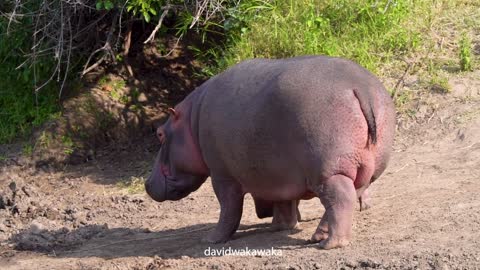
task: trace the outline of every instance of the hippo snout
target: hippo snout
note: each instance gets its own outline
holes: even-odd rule
[[[155,181],[155,179],[149,178],[145,183],[145,189],[148,195],[154,200],[158,202],[162,202],[166,200],[166,191],[165,193],[166,187],[165,189],[166,185],[163,181]]]

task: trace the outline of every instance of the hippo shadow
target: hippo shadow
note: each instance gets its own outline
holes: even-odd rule
[[[234,250],[250,249],[265,250],[275,249],[280,250],[297,249],[310,246],[309,242],[304,239],[297,239],[290,236],[299,232],[299,230],[271,231],[269,223],[264,223],[252,225],[242,225],[229,242],[222,244],[211,244],[200,241],[216,224],[209,223],[183,227],[176,229],[168,229],[154,232],[140,228],[109,228],[105,225],[88,225],[72,230],[64,228],[57,230],[23,230],[12,236],[9,240],[18,251],[30,251],[62,258],[70,258],[98,257],[107,259],[127,257],[145,256],[149,257],[158,256],[164,259],[186,258],[184,257],[199,258],[211,256],[207,253],[214,249],[218,250],[230,248]]]

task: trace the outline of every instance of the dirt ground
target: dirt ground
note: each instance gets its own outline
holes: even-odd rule
[[[480,71],[456,76],[451,79],[452,94],[424,94],[414,106],[412,115],[399,114],[394,152],[388,170],[371,186],[373,208],[355,212],[352,243],[346,248],[324,251],[308,241],[319,222],[324,210],[317,199],[301,202],[302,220],[298,229],[291,231],[271,232],[268,227],[271,219],[260,220],[256,217],[251,197],[247,196],[240,228],[231,241],[225,244],[213,245],[201,243],[200,239],[217,223],[219,208],[209,180],[196,192],[181,201],[156,203],[142,192],[132,193],[131,187],[120,186],[118,182],[145,177],[149,172],[156,146],[152,138],[140,139],[134,143],[136,147],[127,149],[109,147],[98,152],[94,160],[84,164],[68,166],[62,170],[32,166],[14,154],[8,155],[1,161],[0,174],[0,269],[255,269],[480,269]],[[282,254],[275,256],[206,256],[205,250],[224,248],[239,249],[274,249]],[[415,78],[410,78],[410,83],[415,85]]]

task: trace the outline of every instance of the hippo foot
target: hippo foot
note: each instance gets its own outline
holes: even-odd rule
[[[344,238],[330,238],[332,237],[320,241],[319,246],[322,249],[329,250],[327,249],[339,248],[344,247],[348,245],[350,241],[346,237]]]
[[[371,208],[372,206],[370,202],[368,201],[361,201],[360,204],[360,211],[365,211]]]
[[[314,233],[311,238],[311,242],[318,243],[316,242],[321,242],[322,240],[326,240],[328,237],[328,232],[324,231],[318,231]]]
[[[230,237],[225,237],[227,236],[219,234],[215,231],[212,231],[205,237],[201,239],[201,242],[204,243],[214,244],[225,243],[229,241],[230,239]]]
[[[323,186],[318,193],[321,201],[325,208],[325,212],[315,233],[312,238],[318,239],[325,238],[326,231],[328,231],[328,237],[320,241],[319,246],[323,249],[329,249],[341,247],[348,245],[350,240],[353,217],[354,206],[356,201],[356,193],[352,179],[340,174],[331,177],[325,181]]]
[[[298,205],[298,201],[293,200],[290,201],[275,202],[273,208],[273,216],[271,229],[275,231],[286,230],[290,230],[296,228],[298,225],[299,216]]]
[[[372,207],[370,195],[369,189],[365,189],[361,195],[358,199],[360,207],[360,211],[364,211]]]
[[[322,217],[320,222],[315,232],[312,236],[311,238],[311,242],[315,242],[313,243],[319,242],[328,238],[328,215],[325,213]]]

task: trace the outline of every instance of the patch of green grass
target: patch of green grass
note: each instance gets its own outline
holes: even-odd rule
[[[166,55],[168,51],[167,52],[167,48],[164,43],[163,43],[159,41],[156,42],[156,47],[157,53],[159,53],[161,55]]]
[[[398,94],[395,100],[394,100],[396,107],[401,108],[412,100],[413,93],[412,92],[407,90],[402,90],[399,95]]]
[[[25,143],[22,149],[22,153],[26,156],[31,156],[33,153],[34,146],[31,144],[27,143],[26,145]]]
[[[116,101],[118,101],[124,104],[128,103],[130,99],[129,99],[128,95],[124,94],[123,91],[126,85],[126,83],[124,80],[120,79],[111,80],[108,76],[104,76],[99,79],[98,84],[101,88],[109,92],[110,97]]]
[[[71,137],[67,135],[63,135],[61,138],[64,149],[64,153],[68,155],[70,155],[74,152],[75,148],[75,145]]]
[[[231,25],[229,45],[219,65],[224,68],[246,59],[257,57],[272,58],[283,58],[301,55],[318,54],[333,56],[340,56],[355,60],[368,69],[375,72],[380,64],[393,58],[398,58],[416,49],[420,43],[420,33],[417,29],[404,27],[404,23],[415,19],[413,9],[421,9],[428,17],[429,9],[423,4],[407,0],[372,0],[350,1],[321,0],[273,1],[251,0],[244,1],[227,21],[226,25]]]
[[[133,194],[141,193],[145,192],[145,190],[144,185],[145,181],[144,177],[135,177],[133,176],[128,179],[123,180],[117,183],[117,187],[121,189],[126,190],[128,193]]]
[[[42,131],[42,132],[38,139],[37,140],[37,144],[43,148],[48,148],[51,146],[54,139],[51,133],[46,131]]]
[[[130,92],[130,95],[132,99],[134,102],[138,102],[139,96],[140,98],[141,93],[137,88],[133,88]]]
[[[429,82],[429,86],[430,90],[441,93],[446,94],[446,93],[450,93],[452,89],[451,90],[451,85],[450,85],[447,77],[436,74],[432,76]]]
[[[114,89],[119,90],[123,89],[126,85],[126,82],[124,80],[120,79],[118,80],[116,80],[112,81],[112,85]]]
[[[110,81],[108,76],[104,75],[98,80],[97,84],[98,82],[98,85],[102,87],[103,86],[107,85],[109,81]]]
[[[460,69],[463,71],[473,71],[472,60],[472,56],[471,47],[472,47],[470,38],[464,33],[459,43],[459,48],[460,52],[459,53],[460,65]]]

